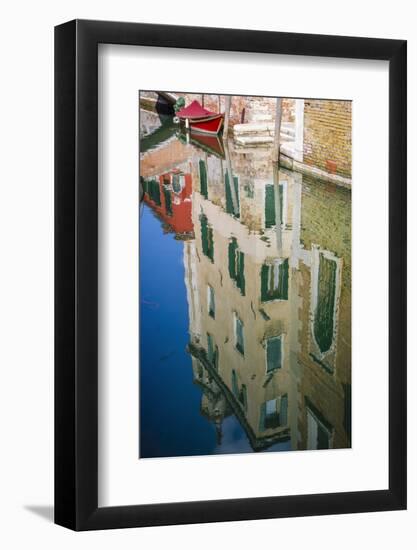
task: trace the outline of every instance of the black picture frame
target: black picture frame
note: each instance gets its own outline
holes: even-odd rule
[[[304,34],[79,20],[74,20],[55,27],[55,523],[76,530],[87,530],[177,524],[394,510],[406,509],[406,112],[406,41]],[[382,60],[389,61],[389,476],[389,488],[385,490],[238,499],[111,507],[98,507],[98,352],[97,347],[98,319],[98,45],[103,43],[181,48]]]

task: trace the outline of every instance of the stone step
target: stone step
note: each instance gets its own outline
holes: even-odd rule
[[[235,138],[236,145],[243,146],[247,146],[268,145],[273,143],[275,139],[271,136],[261,135],[253,135],[251,136],[240,136]]]
[[[251,135],[264,134],[268,135],[273,136],[275,132],[275,123],[272,121],[268,122],[254,122],[234,125],[233,130],[235,136]],[[295,138],[295,129],[293,125],[287,123],[281,124],[281,135],[289,136]]]
[[[271,122],[272,120],[272,115],[266,113],[264,114],[256,114],[251,117],[251,121],[249,121],[255,123],[260,122]]]

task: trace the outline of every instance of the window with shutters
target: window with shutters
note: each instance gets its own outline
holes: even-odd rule
[[[229,243],[228,252],[228,260],[229,274],[231,278],[236,284],[242,295],[245,295],[245,278],[244,269],[245,257],[244,253],[239,250],[238,244],[236,238],[232,238]]]
[[[283,335],[266,339],[266,371],[268,374],[278,369],[282,369],[283,357]]]
[[[261,270],[261,301],[263,302],[275,300],[288,300],[289,262],[288,264],[288,259],[280,259],[278,258],[270,262],[263,264]]]

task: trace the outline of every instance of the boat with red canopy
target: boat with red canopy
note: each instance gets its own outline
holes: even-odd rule
[[[215,113],[208,110],[201,106],[201,105],[198,101],[194,100],[191,104],[177,112],[176,115],[181,121],[185,122],[186,127],[190,127],[191,131],[208,134],[213,134],[217,135],[222,130],[224,115],[219,113]]]

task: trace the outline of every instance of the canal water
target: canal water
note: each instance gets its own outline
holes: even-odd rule
[[[140,409],[139,458],[342,448],[350,447],[351,435],[351,192],[274,165],[269,148],[240,149],[223,139],[181,134],[169,118],[161,125],[155,124],[140,141],[140,366]]]

